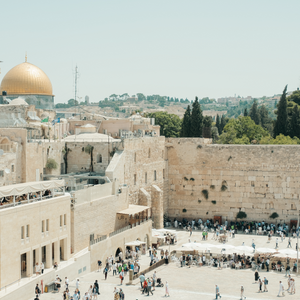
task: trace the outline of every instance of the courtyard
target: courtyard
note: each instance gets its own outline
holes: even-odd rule
[[[269,282],[268,288],[268,292],[258,293],[258,284],[254,284],[254,272],[250,269],[236,270],[227,268],[220,270],[216,268],[207,266],[201,267],[192,266],[191,268],[185,267],[182,268],[172,262],[168,265],[164,265],[156,269],[157,277],[162,279],[164,284],[168,280],[171,299],[215,299],[215,284],[219,286],[222,299],[240,299],[240,291],[241,285],[244,285],[246,299],[272,299],[277,298],[279,287],[279,281],[282,281],[286,290],[287,288],[287,278],[285,272],[267,271],[258,271],[262,278],[266,276]],[[122,287],[120,284],[120,280],[118,276],[112,276],[112,272],[109,272],[108,277],[105,282],[103,272],[93,272],[79,278],[81,295],[82,297],[95,280],[98,280],[100,287],[100,295],[97,299],[113,299],[113,293],[114,287],[122,288],[125,294],[125,299],[143,299],[148,296],[141,295],[139,279],[135,280],[132,285],[126,285],[128,282],[128,275],[126,275]],[[243,244],[251,246],[253,238],[257,248],[258,247],[274,248],[276,238],[274,236],[269,244],[266,236],[246,235],[236,235],[235,238],[229,238],[227,243],[235,246],[239,246]],[[191,238],[188,232],[184,231],[177,231],[178,241],[177,245],[165,246],[162,248],[173,250],[188,242],[190,240],[202,243],[221,244],[211,238],[213,234],[209,233],[207,241],[201,241],[202,235],[200,231],[193,232]],[[150,297],[154,299],[160,299],[164,297],[166,289],[158,286]],[[299,291],[300,285],[298,278],[295,274],[291,276],[295,278],[296,292],[295,296],[285,292],[285,297],[289,299],[298,299],[297,292]],[[62,299],[62,293],[49,293],[41,295],[40,299]],[[150,261],[148,252],[147,255],[143,255],[141,261],[141,269],[146,268]],[[282,243],[279,238],[279,249],[285,249],[287,246],[287,238]],[[75,289],[75,279],[70,284],[70,290],[72,296]],[[292,239],[292,246],[295,250],[296,239]],[[146,274],[146,278],[152,276],[154,271]],[[62,285],[61,292],[63,291],[64,285]]]

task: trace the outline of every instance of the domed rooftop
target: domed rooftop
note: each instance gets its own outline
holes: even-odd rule
[[[18,97],[18,98],[12,100],[8,105],[13,105],[11,106],[16,105],[23,105],[28,106],[28,104],[22,97]]]
[[[1,83],[0,92],[6,91],[8,96],[11,95],[45,95],[52,96],[52,85],[50,80],[46,74],[42,70],[36,66],[28,62],[24,62],[16,66],[6,73]]]

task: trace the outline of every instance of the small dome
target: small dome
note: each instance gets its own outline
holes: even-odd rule
[[[1,83],[0,92],[6,91],[8,96],[11,95],[47,95],[52,96],[52,85],[50,80],[46,74],[42,70],[36,66],[28,62],[24,62],[16,66],[6,73]]]
[[[14,99],[7,105],[23,105],[28,106],[28,104],[23,98],[19,97]]]

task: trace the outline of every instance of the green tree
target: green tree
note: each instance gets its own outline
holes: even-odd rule
[[[277,138],[272,138],[271,136],[267,136],[263,137],[260,141],[260,144],[266,144],[283,145],[295,145],[300,144],[300,139],[296,137],[292,138],[289,136],[285,136],[282,134],[280,134],[275,137]]]
[[[203,122],[203,118],[202,111],[200,105],[198,101],[198,97],[196,97],[195,100],[192,105],[191,122],[191,137],[202,137]]]
[[[260,123],[260,114],[259,114],[257,101],[255,100],[252,105],[250,110],[250,114],[249,115],[253,121],[254,121],[256,125],[259,125]]]
[[[284,135],[286,135],[287,131],[287,102],[286,97],[287,89],[287,85],[286,85],[283,91],[282,95],[278,104],[277,117],[274,128],[274,137],[275,137],[281,133]]]
[[[160,135],[167,137],[179,137],[182,123],[181,119],[176,115],[174,114],[169,114],[166,112],[159,111],[161,112],[150,113],[146,116],[150,118],[155,118],[155,124],[160,126]]]
[[[78,101],[76,99],[76,101],[73,99],[69,99],[68,102],[69,107],[73,106],[77,106],[78,105]]]
[[[273,122],[272,118],[269,117],[269,113],[268,110],[265,105],[261,105],[263,106],[259,107],[259,110],[258,110],[260,118],[260,124],[265,130],[269,131],[270,134],[272,134],[273,128]]]
[[[190,137],[191,135],[191,113],[190,106],[189,104],[185,112],[182,122],[181,132],[180,136],[183,137]]]
[[[299,105],[300,105],[300,90],[298,90],[294,91],[288,98],[287,96],[287,101],[292,101]]]
[[[223,114],[221,118],[220,129],[220,135],[222,133],[225,126],[227,122],[226,123],[226,119],[224,115]]]
[[[296,137],[300,138],[300,121],[299,110],[298,105],[293,106],[292,115],[289,119],[288,126],[288,135],[292,138],[296,136]]]
[[[211,116],[204,116],[203,121],[203,137],[206,138],[211,138],[211,133],[212,123],[213,121]]]
[[[218,134],[220,135],[221,133],[221,129],[220,118],[218,114],[217,113],[216,122],[216,126],[218,130]]]
[[[244,113],[244,117],[247,117],[248,115],[247,107],[246,109],[245,107]]]
[[[241,116],[236,119],[230,119],[226,126],[224,128],[223,132],[220,136],[219,143],[226,144],[250,144],[250,142],[254,140],[259,141],[265,136],[268,136],[268,132],[263,129],[260,125],[256,125],[254,121],[249,117],[241,117]]]
[[[147,99],[146,98],[145,95],[141,93],[137,93],[138,101],[142,101]]]

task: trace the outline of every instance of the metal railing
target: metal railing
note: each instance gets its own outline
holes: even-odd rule
[[[93,245],[106,239],[107,237],[107,235],[103,235],[105,236],[102,236],[98,238],[91,241],[90,240],[90,245]]]
[[[16,206],[27,204],[41,201],[46,200],[53,198],[54,198],[65,195],[65,193],[61,193],[63,194],[57,194],[53,196],[51,195],[46,196],[42,196],[42,200],[40,196],[36,197],[37,198],[28,199],[20,201],[15,201],[15,203],[11,203],[5,204],[0,205],[0,209],[3,209],[13,207],[18,207]]]
[[[141,271],[137,274],[133,276],[133,280],[138,279],[141,274],[145,274],[165,264],[165,259],[162,259],[156,263],[153,264],[149,267]]]
[[[108,235],[104,235],[96,239],[90,241],[90,245],[93,245],[106,239],[109,237],[111,237],[120,233],[127,230],[132,229],[132,228],[142,224],[148,221],[152,221],[152,219],[153,218],[149,217],[138,222],[119,229],[108,234],[110,235],[106,236]]]

